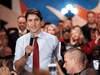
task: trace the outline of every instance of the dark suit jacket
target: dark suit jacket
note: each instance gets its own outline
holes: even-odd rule
[[[19,37],[19,32],[15,32],[9,35],[9,37],[8,46],[12,49],[12,53],[14,56],[15,50],[16,42]],[[27,30],[27,34],[29,31],[30,30]]]
[[[83,32],[83,34],[85,38],[86,41],[92,41],[90,36],[90,32],[91,28],[88,27],[88,23],[81,28]]]

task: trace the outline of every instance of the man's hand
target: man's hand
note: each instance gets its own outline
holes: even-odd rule
[[[65,75],[61,69],[58,63],[59,62],[55,62],[55,63],[57,66],[57,75]]]
[[[34,52],[34,47],[33,47],[29,45],[30,46],[26,46],[25,51],[25,56],[28,57],[30,53],[32,53],[33,50]]]

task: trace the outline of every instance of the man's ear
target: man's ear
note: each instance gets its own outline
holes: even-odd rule
[[[73,60],[74,65],[75,64],[77,63],[77,59],[75,57]]]

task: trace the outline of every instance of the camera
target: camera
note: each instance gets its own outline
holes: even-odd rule
[[[57,75],[57,65],[54,63],[50,63],[48,66],[49,72],[50,70],[51,75]]]
[[[99,70],[99,60],[93,60],[93,66],[95,70]]]

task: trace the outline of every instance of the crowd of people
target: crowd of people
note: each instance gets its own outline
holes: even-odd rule
[[[70,18],[68,18],[63,21],[62,20],[58,21],[57,25],[55,25],[49,22],[44,23],[44,26],[41,26],[42,22],[43,24],[43,19],[42,15],[40,11],[34,8],[32,9],[28,9],[24,17],[24,15],[17,16],[19,17],[15,20],[17,20],[18,28],[10,28],[6,29],[4,26],[0,25],[0,75],[51,75],[48,69],[48,64],[50,64],[51,63],[53,58],[56,58],[56,62],[55,63],[57,66],[57,75],[99,75],[100,73],[100,13],[98,13],[97,19],[97,23],[95,20],[95,13],[91,11],[90,11],[87,13],[88,14],[83,16],[87,16],[87,24],[82,27],[79,25],[77,25],[73,26],[72,21],[74,21]]]

